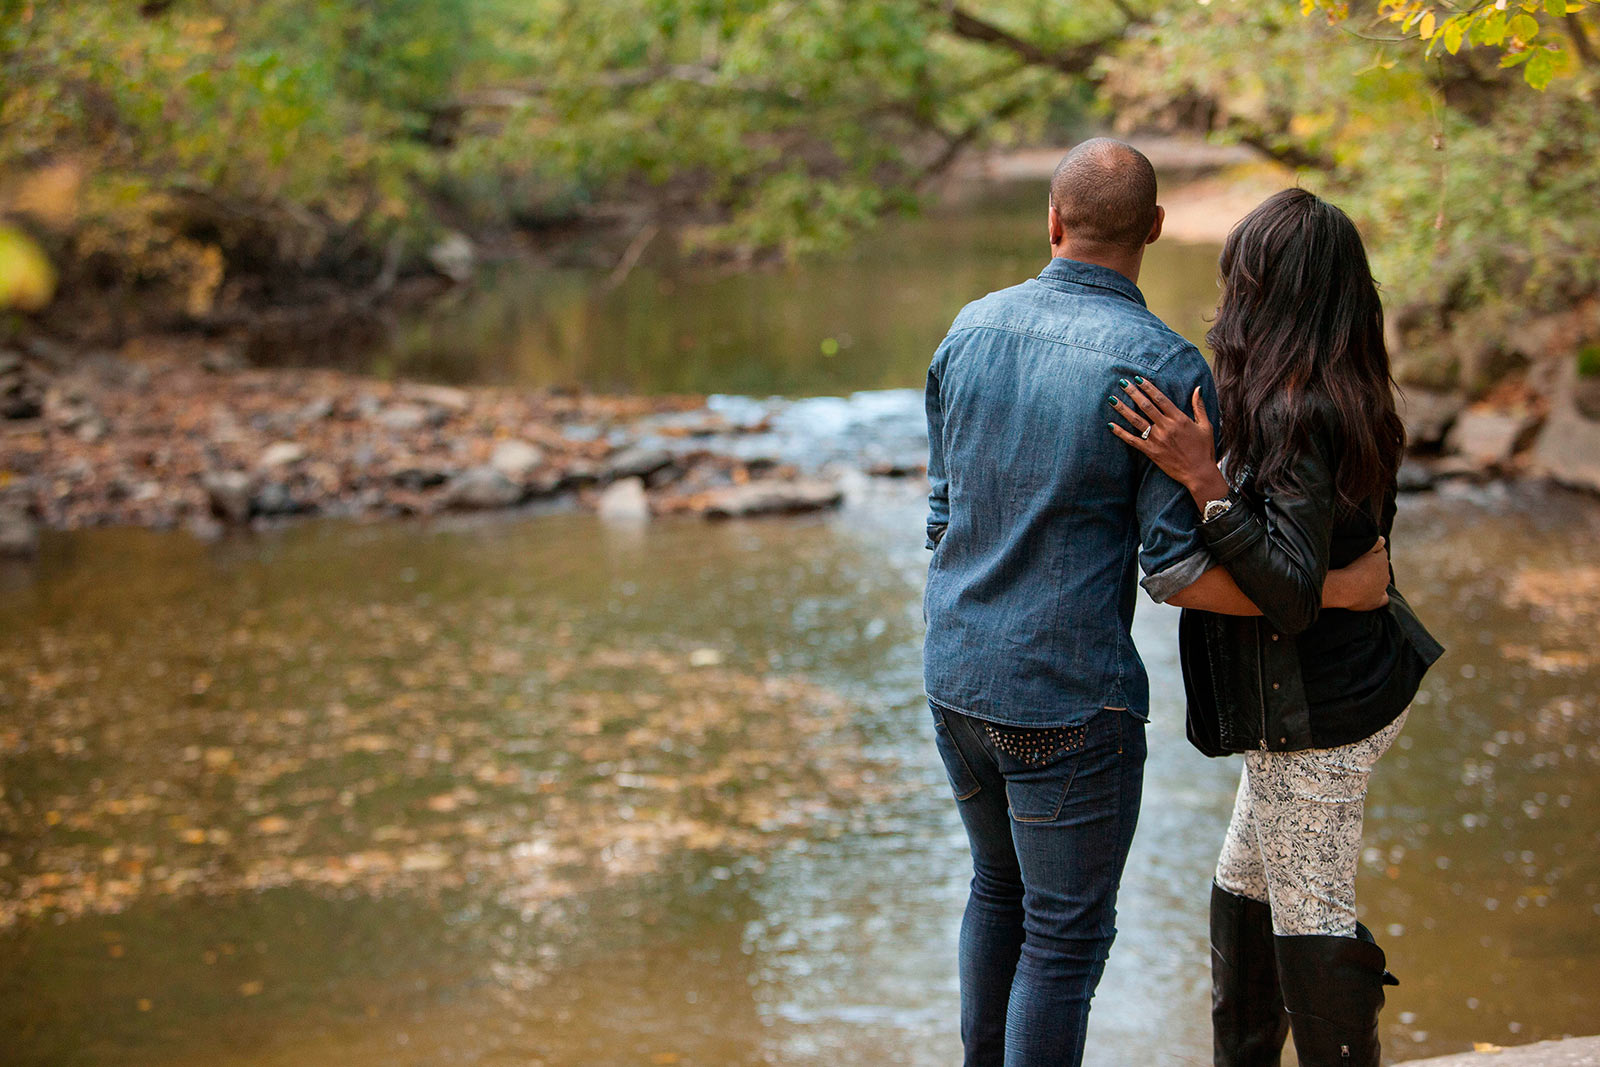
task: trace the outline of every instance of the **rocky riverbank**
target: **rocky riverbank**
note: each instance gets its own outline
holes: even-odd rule
[[[699,444],[761,431],[759,418],[743,425],[710,411],[701,397],[597,397],[549,391],[395,383],[328,370],[267,370],[246,368],[229,350],[185,342],[161,347],[137,346],[121,354],[65,355],[44,347],[0,353],[0,551],[12,555],[32,552],[39,530],[130,524],[160,528],[183,527],[202,537],[220,536],[226,529],[308,516],[393,517],[559,505],[594,508],[619,519],[680,512],[716,517],[810,510],[838,503],[838,488],[765,457],[743,458]]]
[[[461,388],[374,379],[336,371],[250,368],[226,348],[185,341],[131,345],[121,353],[71,354],[44,344],[0,352],[0,554],[28,555],[42,530],[117,525],[182,528],[209,539],[235,528],[316,516],[375,518],[523,508],[579,507],[627,521],[684,513],[721,517],[804,511],[835,506],[843,494],[828,472],[844,466],[886,476],[920,475],[923,455],[920,398],[903,391],[773,405],[696,396],[614,397],[500,387]],[[1402,470],[1402,489],[1420,492],[1448,480],[1537,477],[1600,493],[1600,424],[1586,411],[1584,385],[1576,379],[1539,390],[1512,383],[1472,405],[1459,396],[1410,389],[1404,407],[1415,452]]]

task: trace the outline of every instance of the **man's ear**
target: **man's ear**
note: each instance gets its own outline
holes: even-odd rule
[[[1156,211],[1155,220],[1149,233],[1145,239],[1144,243],[1148,245],[1153,243],[1158,240],[1162,232],[1165,216],[1165,209],[1158,205]]]
[[[1064,240],[1065,230],[1056,207],[1053,202],[1048,205],[1047,215],[1048,235],[1052,247],[1059,245]]]

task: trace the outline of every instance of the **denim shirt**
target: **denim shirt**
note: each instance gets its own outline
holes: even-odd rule
[[[1079,726],[1103,708],[1125,708],[1144,719],[1148,712],[1148,677],[1130,636],[1139,564],[1147,593],[1161,602],[1191,583],[1212,564],[1198,530],[1199,517],[1187,491],[1108,430],[1110,395],[1126,401],[1117,381],[1142,375],[1186,411],[1197,385],[1214,417],[1218,409],[1211,373],[1197,349],[1150,313],[1136,284],[1109,268],[1056,257],[1037,278],[972,302],[961,311],[932,359],[926,386],[930,483],[927,547],[933,550],[925,595],[925,686],[931,702],[994,723],[1031,727]]]

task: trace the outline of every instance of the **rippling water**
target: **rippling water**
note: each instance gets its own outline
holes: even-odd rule
[[[685,520],[618,532],[585,515],[430,527],[317,524],[209,547],[166,535],[111,530],[50,540],[34,573],[10,578],[0,616],[6,893],[56,892],[57,903],[0,931],[0,1024],[12,1063],[463,1063],[942,1064],[956,1059],[953,942],[967,874],[963,839],[927,734],[919,677],[920,486],[862,479],[843,512],[813,520],[709,526]],[[1484,491],[1408,499],[1395,537],[1401,579],[1452,651],[1429,679],[1405,736],[1374,781],[1359,897],[1403,981],[1384,1018],[1390,1049],[1420,1054],[1591,1030],[1600,999],[1600,863],[1597,853],[1596,507],[1566,495]],[[1172,611],[1142,603],[1136,633],[1152,670],[1155,709],[1145,809],[1123,896],[1120,936],[1091,1024],[1094,1064],[1206,1061],[1205,891],[1238,765],[1200,758],[1183,742]]]

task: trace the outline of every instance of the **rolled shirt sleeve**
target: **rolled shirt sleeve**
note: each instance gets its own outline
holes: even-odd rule
[[[1136,499],[1136,510],[1141,546],[1138,559],[1144,576],[1140,584],[1151,598],[1163,603],[1198,579],[1216,563],[1199,529],[1201,519],[1187,490],[1152,463],[1140,457],[1143,472]],[[1172,402],[1190,415],[1190,399],[1198,385],[1215,429],[1220,423],[1215,387],[1210,369],[1194,346],[1187,346],[1149,378]]]

